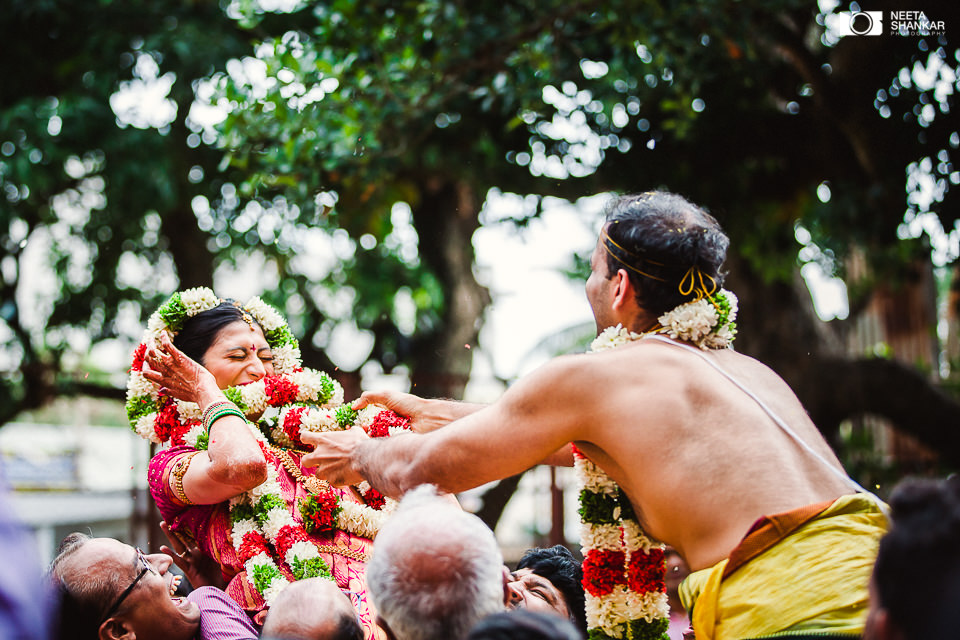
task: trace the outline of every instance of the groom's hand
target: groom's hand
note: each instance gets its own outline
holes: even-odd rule
[[[304,455],[301,462],[304,467],[315,467],[314,474],[336,486],[353,485],[365,480],[354,468],[354,454],[358,445],[369,439],[362,427],[356,426],[348,430],[342,431],[315,433],[305,431],[301,432],[301,438],[304,442],[315,446],[315,450]]]
[[[458,419],[481,409],[483,405],[440,399],[426,399],[412,394],[394,391],[365,391],[353,404],[353,409],[359,410],[366,406],[375,404],[383,406],[411,420],[411,430],[417,433],[427,433],[440,428]]]

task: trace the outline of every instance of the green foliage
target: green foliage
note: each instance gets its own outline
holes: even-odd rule
[[[927,165],[938,195],[929,203],[907,201],[912,214],[949,212],[956,132],[945,115],[955,108],[955,93],[939,94],[899,70],[940,60],[944,74],[956,68],[956,42],[944,38],[845,38],[835,45],[825,40],[816,5],[801,0],[638,3],[613,0],[583,5],[555,0],[465,5],[437,0],[305,2],[290,14],[266,11],[254,0],[235,0],[223,5],[165,0],[100,3],[95,11],[76,0],[48,4],[13,0],[0,29],[13,54],[0,94],[0,242],[4,250],[0,317],[13,337],[12,356],[20,368],[0,375],[5,412],[42,402],[64,377],[64,359],[73,351],[119,338],[177,288],[211,284],[214,271],[258,254],[278,284],[262,297],[288,314],[309,366],[328,367],[323,351],[336,324],[350,321],[374,336],[373,356],[386,368],[436,354],[429,341],[450,331],[453,290],[472,274],[450,269],[448,253],[472,254],[468,235],[478,224],[475,210],[488,190],[566,197],[666,187],[710,205],[733,239],[733,246],[768,280],[788,281],[797,266],[796,222],[800,221],[827,256],[841,256],[854,244],[896,269],[903,257],[897,231],[904,217],[904,168],[913,166],[906,191],[913,194]],[[158,122],[111,105],[123,89],[155,78],[169,79],[169,118]],[[56,283],[40,297],[39,319],[23,319],[19,305],[28,249],[43,257]],[[214,131],[187,117],[197,98],[230,109]],[[827,183],[833,196],[825,203],[814,196]],[[924,104],[934,106],[936,118],[922,117]]]

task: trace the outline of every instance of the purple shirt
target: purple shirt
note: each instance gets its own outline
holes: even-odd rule
[[[32,537],[26,526],[15,517],[8,496],[8,488],[0,468],[0,640],[46,640],[51,637],[51,629],[55,602],[46,582],[42,577],[42,566]]]
[[[254,640],[258,639],[258,633],[245,611],[223,591],[215,587],[203,586],[193,590],[186,599],[197,604],[201,614],[199,631],[196,640]]]

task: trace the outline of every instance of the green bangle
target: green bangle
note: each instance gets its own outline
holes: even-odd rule
[[[206,423],[210,415],[216,410],[223,407],[232,406],[236,406],[230,402],[226,400],[221,400],[212,403],[203,411],[201,422]]]
[[[236,416],[246,421],[246,418],[240,410],[234,406],[224,406],[226,407],[221,407],[212,412],[204,421],[205,430],[209,433],[214,423],[221,418],[230,415]]]

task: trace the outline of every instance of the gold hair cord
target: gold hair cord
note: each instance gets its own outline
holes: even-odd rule
[[[643,276],[662,282],[666,282],[666,280],[657,276],[648,273],[640,269],[629,264],[613,252],[608,245],[608,243],[627,254],[640,260],[655,265],[661,266],[663,264],[641,258],[621,247],[609,237],[604,229],[602,233],[603,246],[608,255],[625,267]]]

